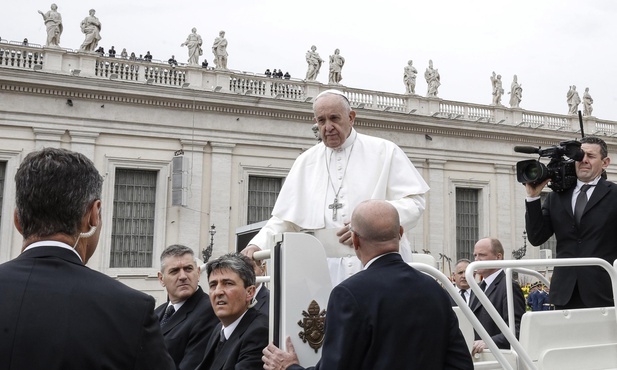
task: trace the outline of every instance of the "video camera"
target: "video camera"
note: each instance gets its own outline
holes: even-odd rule
[[[570,141],[562,141],[559,145],[543,149],[529,146],[515,146],[514,151],[520,153],[537,154],[541,157],[546,157],[550,158],[548,165],[545,165],[538,160],[526,160],[518,162],[516,170],[517,174],[517,182],[524,183],[538,184],[548,179],[552,179],[547,186],[556,192],[561,192],[569,189],[575,186],[577,181],[575,166],[574,161],[581,161],[584,157],[584,153],[581,147],[581,143],[575,139]]]

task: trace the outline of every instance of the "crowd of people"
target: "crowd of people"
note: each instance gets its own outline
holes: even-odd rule
[[[266,69],[264,73],[265,76],[268,77],[274,78],[285,79],[290,80],[291,76],[288,71],[283,74],[283,73],[281,69],[273,69],[271,72],[270,69]]]
[[[464,277],[470,260],[458,260],[453,278],[463,301],[452,299],[436,281],[410,266],[410,248],[405,234],[422,218],[428,186],[407,156],[394,142],[358,133],[353,126],[357,117],[343,92],[328,89],[314,98],[313,111],[320,141],[297,158],[279,194],[270,220],[240,253],[228,253],[206,263],[207,289],[198,286],[201,272],[192,247],[172,244],[161,253],[158,279],[168,299],[155,309],[153,298],[85,266],[96,249],[102,229],[102,177],[87,156],[64,149],[46,148],[28,153],[15,175],[16,205],[14,224],[23,238],[22,254],[0,266],[0,343],[0,369],[239,369],[302,369],[289,336],[280,348],[268,342],[269,290],[255,278],[264,274],[264,265],[252,258],[255,252],[269,248],[272,236],[287,231],[310,231],[323,243],[333,288],[328,303],[321,357],[315,368],[389,369],[406,368],[433,369],[473,369],[472,356],[489,347],[478,333],[469,352],[452,306],[458,301],[466,303],[499,348],[511,346]],[[541,204],[539,195],[545,184],[526,184],[526,225],[530,243],[540,244],[553,234],[557,235],[557,258],[598,256],[612,262],[617,258],[617,250],[609,245],[616,238],[617,189],[602,176],[609,163],[605,141],[595,137],[581,139],[584,156],[575,166],[579,184],[568,192],[552,193]],[[527,307],[569,309],[614,305],[607,273],[592,267],[562,267],[554,270],[549,301],[537,285],[526,301],[518,282],[512,282],[515,336]],[[504,271],[495,267],[476,270],[481,289],[505,322],[509,322],[506,296],[508,289]],[[475,261],[503,260],[506,254],[500,240],[488,237],[478,240],[472,252]]]

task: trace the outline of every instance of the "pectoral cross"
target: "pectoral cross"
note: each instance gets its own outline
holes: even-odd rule
[[[333,203],[328,206],[329,209],[332,209],[333,214],[332,216],[332,220],[335,221],[337,220],[337,210],[343,207],[343,204],[338,202],[338,198],[335,197]]]

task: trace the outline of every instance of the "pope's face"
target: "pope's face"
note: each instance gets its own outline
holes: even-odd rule
[[[323,141],[326,146],[332,148],[337,148],[342,145],[350,134],[355,118],[356,113],[352,110],[348,111],[343,97],[335,94],[326,94],[318,99],[314,105],[314,119],[317,124]]]

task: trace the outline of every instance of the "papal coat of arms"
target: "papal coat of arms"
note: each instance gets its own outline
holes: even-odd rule
[[[314,349],[317,354],[319,348],[323,345],[325,330],[325,322],[326,310],[320,310],[319,304],[314,300],[312,300],[307,311],[303,311],[302,314],[304,318],[298,322],[298,325],[304,329],[298,334],[304,343],[308,342],[310,347]]]

